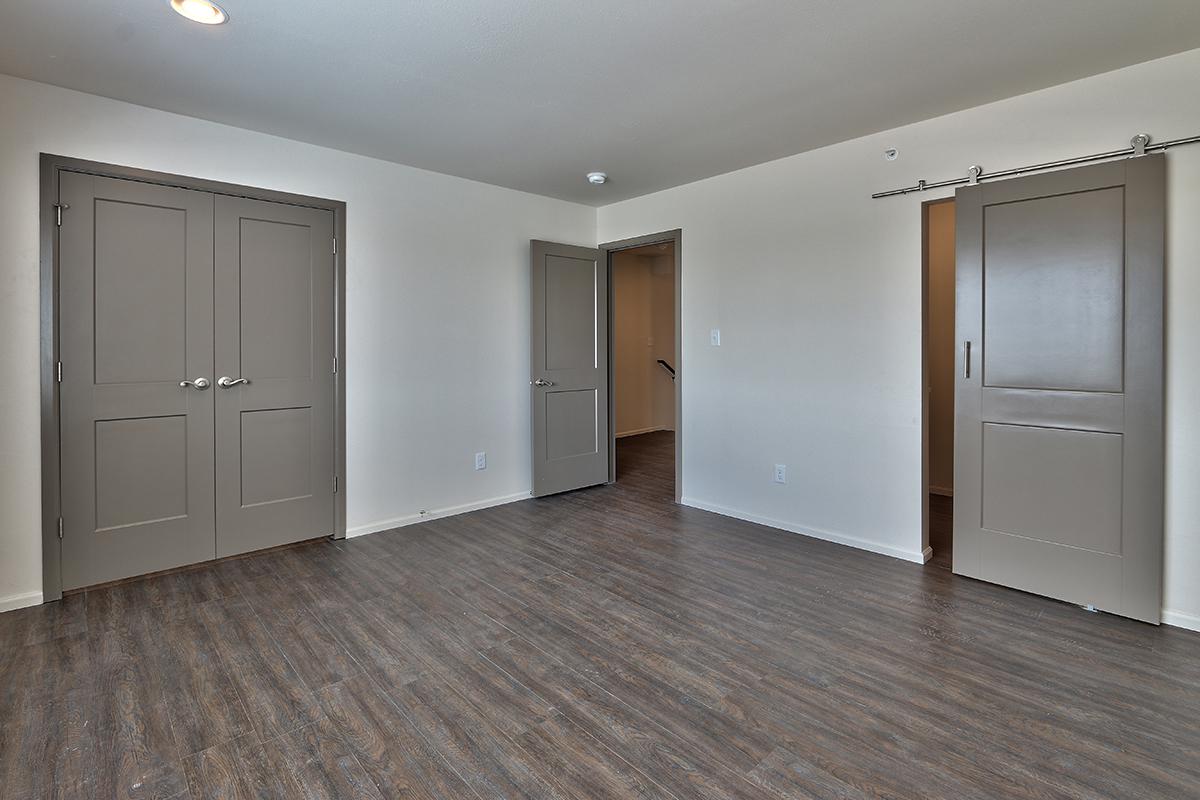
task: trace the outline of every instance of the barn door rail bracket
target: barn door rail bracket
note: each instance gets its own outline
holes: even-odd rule
[[[978,165],[972,165],[962,177],[932,182],[919,180],[915,185],[871,194],[872,199],[878,199],[951,186],[974,185],[981,181],[1004,178],[1052,169],[1120,158],[1134,158],[1184,145],[1200,143],[1200,135],[1180,138],[1153,143],[1150,134],[1140,133],[1132,137],[1129,147],[1105,152],[1047,162],[987,173]]]

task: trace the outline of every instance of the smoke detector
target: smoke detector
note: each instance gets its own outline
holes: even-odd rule
[[[586,175],[588,181],[592,184],[597,185],[601,185],[607,182],[608,176],[603,172],[591,172]]]

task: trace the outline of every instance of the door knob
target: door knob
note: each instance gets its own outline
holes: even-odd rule
[[[553,381],[551,381],[539,378],[534,381],[534,385],[541,387],[546,387],[555,385]]]
[[[203,377],[199,377],[194,380],[183,380],[178,383],[181,388],[190,387],[203,391],[211,385],[209,379]]]
[[[217,381],[218,385],[223,388],[229,388],[239,384],[248,384],[250,380],[243,378],[236,378],[236,379],[226,376],[222,376]]]

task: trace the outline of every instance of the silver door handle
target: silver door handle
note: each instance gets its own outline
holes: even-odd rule
[[[229,388],[239,384],[248,384],[250,380],[243,378],[236,378],[236,379],[226,376],[222,376],[217,381],[218,385],[223,388]]]
[[[963,379],[970,379],[971,365],[971,341],[968,340],[964,342],[964,366]]]
[[[204,377],[199,377],[194,380],[183,380],[178,383],[181,388],[191,387],[202,391],[206,389],[211,385],[209,380]]]
[[[534,381],[534,385],[541,387],[546,387],[555,385],[553,381],[548,380],[539,378]]]

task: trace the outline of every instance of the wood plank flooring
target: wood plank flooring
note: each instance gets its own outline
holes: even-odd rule
[[[0,798],[547,798],[562,799],[941,798],[956,799],[1200,798],[1200,635],[1100,615],[923,567],[672,505],[670,434],[653,434],[620,441],[617,485],[524,502],[342,542],[316,543],[70,596],[62,602],[0,615]]]

